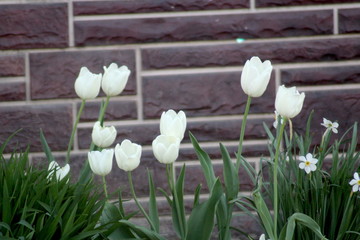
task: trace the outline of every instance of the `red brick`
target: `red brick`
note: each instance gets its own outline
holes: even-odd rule
[[[18,54],[14,55],[6,55],[0,56],[0,77],[4,77],[21,76],[25,75],[25,67],[24,56],[21,54]]]
[[[36,48],[65,47],[68,45],[68,26],[67,5],[64,3],[58,3],[56,4],[24,4],[2,5],[0,9],[0,22],[3,23],[0,29],[0,49],[13,49]]]
[[[73,5],[74,11],[74,15],[95,15],[127,13],[138,13],[161,12],[196,11],[202,10],[231,9],[249,7],[249,0],[230,0],[214,1],[192,0],[154,0],[130,1],[124,0],[122,1],[107,1],[105,5],[103,1],[88,1],[74,2]]]
[[[228,44],[210,45],[186,47],[180,47],[148,48],[142,50],[142,64],[144,69],[188,68],[200,67],[225,66],[238,66],[242,65],[253,56],[258,56],[263,60],[269,59],[274,63],[316,62],[320,62],[342,60],[354,60],[360,58],[360,43],[359,38],[352,38],[331,39],[317,40],[289,41],[282,41],[247,43],[246,41],[240,44]]]
[[[356,3],[359,1],[357,0],[257,0],[256,3],[256,7],[266,7],[285,6],[291,6],[310,5],[317,5],[326,4],[345,3]]]
[[[5,83],[1,83],[1,80],[0,83],[0,101],[16,101],[25,100],[25,83],[23,82]]]
[[[108,121],[123,120],[136,119],[137,117],[137,109],[136,102],[134,101],[121,101],[113,100],[111,99],[106,111],[105,116],[105,120]],[[99,114],[100,107],[101,103],[99,102],[87,102],[85,106],[85,108],[81,117],[81,121],[97,121]],[[77,107],[80,108],[80,102]]]
[[[87,66],[91,72],[98,73],[103,73],[103,66],[109,66],[113,61],[119,65],[127,65],[132,72],[126,87],[122,95],[129,95],[136,94],[136,78],[135,55],[133,50],[110,50],[108,51],[83,51],[61,52],[39,53],[34,53],[30,54],[30,68],[31,90],[31,99],[38,99],[72,98],[77,97],[74,88],[74,83],[82,66]],[[56,69],[51,68],[45,66],[56,66]]]
[[[340,66],[338,67],[318,67],[314,68],[292,69],[287,69],[281,70],[281,82],[286,85],[300,86],[307,85],[307,86],[312,85],[340,84],[360,83],[360,66]]]
[[[294,36],[305,36],[312,35],[331,34],[333,30],[332,20],[333,22],[332,11],[308,11],[292,12],[270,13],[246,14],[199,16],[175,17],[150,18],[127,19],[95,21],[75,21],[75,41],[77,46],[92,45],[103,45],[125,43],[173,42],[180,41],[213,40],[220,40],[242,38],[264,38]]]
[[[42,129],[50,147],[54,151],[63,151],[67,149],[67,145],[70,137],[72,126],[72,110],[70,105],[64,104],[58,104],[54,105],[50,104],[44,105],[28,105],[18,106],[0,107],[0,115],[1,113],[0,125],[3,126],[0,131],[0,141],[3,142],[14,132],[19,129],[23,129],[11,141],[7,151],[12,151],[17,146],[23,150],[25,150],[26,146],[30,145],[30,152],[42,151],[40,140],[40,129]]]
[[[351,9],[340,9],[339,12],[339,33],[359,33],[360,31],[360,8],[353,8]]]
[[[162,112],[169,109],[175,109],[184,110],[188,116],[199,116],[237,114],[243,113],[245,109],[247,99],[247,95],[241,90],[240,81],[241,72],[216,73],[202,74],[147,77],[143,78],[143,91],[144,113],[144,118],[159,118]],[[275,95],[275,81],[272,79],[263,97],[257,98],[253,98],[251,112],[256,113],[273,112]]]

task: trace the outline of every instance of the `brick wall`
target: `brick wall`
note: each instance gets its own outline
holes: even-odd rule
[[[244,152],[257,168],[259,156],[267,154],[266,136],[261,123],[272,124],[276,89],[281,84],[300,87],[306,94],[304,109],[294,120],[295,130],[302,131],[308,114],[315,108],[313,131],[315,139],[319,139],[323,130],[320,125],[323,117],[340,122],[340,134],[360,118],[360,0],[185,0],[53,1],[0,1],[0,137],[1,142],[17,129],[23,129],[11,143],[11,148],[17,145],[24,149],[29,143],[31,150],[31,160],[41,165],[45,163],[40,144],[38,129],[42,128],[57,159],[61,161],[64,157],[70,133],[80,102],[76,97],[73,85],[81,66],[86,66],[93,72],[102,72],[102,66],[107,66],[112,62],[127,66],[133,71],[123,94],[112,99],[106,114],[106,121],[116,126],[118,134],[116,143],[128,138],[143,145],[144,150],[141,165],[134,173],[137,192],[146,202],[147,184],[144,180],[146,168],[150,168],[154,173],[157,186],[166,188],[164,167],[155,160],[151,151],[151,142],[159,133],[159,116],[166,109],[184,110],[188,117],[188,128],[198,139],[214,159],[216,170],[220,175],[222,170],[218,146],[219,141],[224,142],[231,151],[235,151],[246,98],[240,87],[239,81],[242,67],[246,60],[255,55],[272,61],[274,68],[270,85],[263,97],[254,99],[246,131]],[[88,102],[78,130],[71,162],[74,176],[85,160],[90,141],[91,128],[97,116],[101,99]],[[189,199],[198,182],[203,180],[199,164],[186,135],[182,145],[181,155],[175,166],[178,171],[184,162],[188,165],[185,189]],[[126,175],[114,165],[113,171],[107,178],[112,189],[121,186],[127,190]],[[258,232],[258,228],[250,218],[238,218],[238,224],[251,231]],[[251,183],[245,176],[241,181],[241,189],[246,192],[251,190]],[[159,200],[160,208],[166,222],[170,221],[164,202]],[[163,232],[171,231],[165,223]]]

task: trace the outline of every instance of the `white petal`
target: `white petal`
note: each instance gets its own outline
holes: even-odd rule
[[[358,180],[354,179],[352,179],[349,183],[350,185],[354,185],[358,183]]]
[[[352,187],[352,191],[355,192],[359,191],[359,185],[355,185]]]
[[[299,168],[302,169],[304,169],[306,165],[304,164],[306,163],[302,162],[299,164]]]
[[[353,179],[360,180],[359,177],[359,175],[356,171],[353,176],[355,178]]]

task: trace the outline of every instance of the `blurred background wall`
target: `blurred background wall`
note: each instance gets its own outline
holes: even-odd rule
[[[270,128],[274,119],[274,99],[278,85],[295,86],[306,93],[304,108],[301,114],[294,119],[294,129],[299,132],[303,132],[308,114],[314,109],[313,130],[314,140],[318,142],[324,130],[320,125],[323,117],[340,123],[339,134],[343,134],[360,116],[360,1],[352,0],[181,0],[53,1],[8,1],[0,0],[0,142],[18,129],[23,129],[10,144],[9,151],[16,146],[23,150],[30,144],[30,160],[39,166],[47,167],[41,148],[39,130],[43,130],[57,160],[63,162],[72,126],[81,101],[77,97],[74,90],[74,82],[82,66],[88,67],[92,72],[99,73],[112,62],[129,67],[132,72],[125,90],[120,96],[112,98],[105,118],[106,124],[116,126],[118,133],[116,144],[127,138],[142,145],[144,149],[140,167],[134,171],[137,193],[146,202],[147,191],[146,168],[153,172],[157,186],[166,188],[165,167],[156,161],[151,152],[151,142],[159,133],[159,118],[162,112],[169,109],[184,110],[188,117],[188,128],[198,139],[213,159],[217,173],[221,176],[222,170],[218,142],[223,142],[232,153],[236,151],[242,117],[247,99],[240,86],[240,77],[243,64],[252,56],[258,56],[263,60],[271,60],[274,67],[270,84],[264,96],[253,100],[246,132],[244,153],[255,167],[259,168],[259,156],[267,156],[266,134],[262,125],[264,121]],[[92,126],[97,117],[102,97],[87,103],[74,144],[71,162],[72,173],[75,177],[86,158]],[[190,205],[193,192],[199,182],[204,182],[200,166],[186,134],[178,161],[174,164],[178,171],[183,163],[187,164],[185,191]],[[113,170],[107,179],[113,191],[120,186],[128,197],[126,175],[114,163]],[[259,227],[249,217],[240,217],[234,220],[247,231],[258,232]],[[172,221],[164,199],[160,198],[159,203],[164,223]],[[246,195],[253,185],[244,172],[241,179],[241,189]],[[163,232],[172,233],[170,224],[162,224]]]

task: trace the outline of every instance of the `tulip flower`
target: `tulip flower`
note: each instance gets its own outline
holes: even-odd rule
[[[276,111],[283,117],[289,118],[289,119],[294,117],[298,115],[300,112],[302,108],[305,97],[305,94],[303,93],[300,94],[296,89],[296,87],[287,88],[283,85],[279,87],[276,97],[275,104]]]
[[[74,85],[76,94],[83,100],[92,99],[96,98],[98,96],[100,89],[102,74],[94,74],[89,71],[87,67],[82,67],[80,70],[79,76],[77,78]]]
[[[178,157],[179,153],[180,144],[180,140],[178,137],[165,135],[160,135],[154,139],[152,143],[152,146],[153,152],[157,160],[162,163],[167,164],[173,163]]]
[[[117,144],[115,148],[115,156],[117,164],[119,168],[125,171],[132,171],[139,166],[142,148],[140,145],[133,143],[130,140],[126,139],[120,144]]]
[[[127,66],[121,66],[120,69],[116,63],[111,63],[109,67],[107,69],[104,65],[104,74],[102,82],[102,89],[108,97],[109,96],[115,96],[120,94],[124,89],[127,83],[130,73],[131,73]]]
[[[48,168],[49,174],[48,173],[48,178],[51,178],[55,171],[56,178],[59,182],[61,180],[69,173],[70,169],[70,165],[68,164],[67,163],[64,167],[60,167],[58,163],[55,161],[51,161]]]
[[[104,149],[101,151],[94,151],[88,152],[88,158],[91,170],[96,174],[102,176],[104,176],[110,173],[112,168],[112,162],[114,153],[114,149]]]
[[[115,140],[117,133],[117,132],[114,126],[108,127],[102,127],[99,121],[97,121],[94,125],[92,132],[92,140],[94,143],[96,145],[103,148],[110,147],[108,146],[112,145]]]
[[[186,121],[186,116],[184,112],[180,111],[177,113],[173,110],[172,109],[162,113],[160,121],[160,131],[161,135],[173,136],[178,138],[181,140],[180,141],[184,138],[184,134],[186,129],[187,122]]]
[[[258,97],[262,96],[267,87],[271,76],[272,68],[271,62],[268,60],[261,62],[260,58],[255,56],[248,60],[247,60],[244,66],[241,76],[241,86],[244,92],[248,95],[252,97]]]

